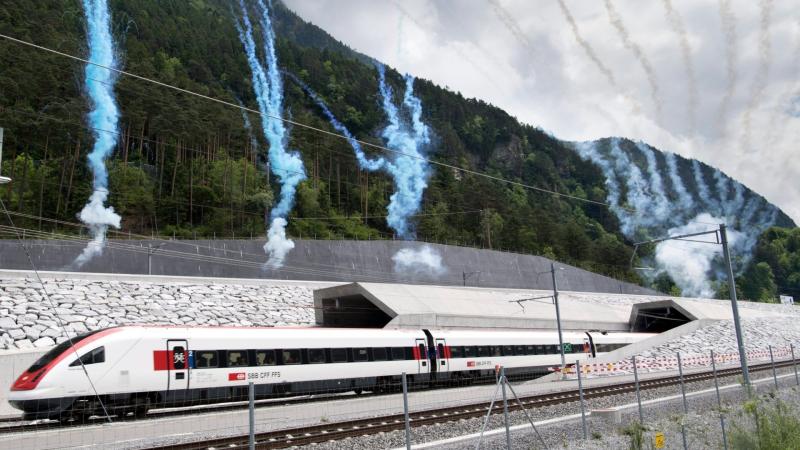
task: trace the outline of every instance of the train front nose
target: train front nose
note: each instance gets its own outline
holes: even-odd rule
[[[75,399],[69,398],[58,398],[52,388],[39,384],[47,370],[45,367],[37,370],[28,370],[19,376],[8,393],[8,400],[11,406],[23,412],[23,418],[27,420],[46,419],[59,419],[64,411],[68,411]]]

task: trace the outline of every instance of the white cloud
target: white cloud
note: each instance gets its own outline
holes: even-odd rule
[[[613,88],[575,41],[556,1],[498,0],[514,19],[531,44],[525,47],[496,14],[490,2],[481,0],[403,0],[401,6],[415,21],[406,17],[398,28],[402,13],[392,1],[352,0],[284,0],[290,8],[355,49],[395,67],[473,97],[493,103],[519,119],[568,140],[588,140],[613,135],[641,139],[661,149],[696,158],[717,167],[757,191],[800,223],[800,165],[794,157],[794,145],[800,135],[800,119],[795,117],[800,74],[800,23],[794,2],[774,2],[769,31],[772,58],[763,99],[752,111],[751,149],[740,146],[742,122],[759,64],[759,2],[736,0],[731,2],[736,21],[737,82],[723,123],[718,112],[726,90],[725,41],[717,0],[675,0],[672,5],[684,20],[697,82],[698,99],[696,133],[689,136],[690,123],[686,113],[690,96],[679,43],[669,25],[662,3],[612,0],[630,34],[653,64],[664,104],[662,126],[656,126],[647,78],[610,24],[602,2],[566,1],[583,35],[626,92]],[[638,114],[633,103],[641,106]]]

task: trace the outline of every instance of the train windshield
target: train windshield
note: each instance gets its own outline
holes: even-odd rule
[[[73,345],[77,344],[84,339],[102,330],[96,330],[85,334],[73,337],[71,341],[67,340],[59,344],[49,351],[35,362],[28,370],[28,372],[35,372],[48,364]]]

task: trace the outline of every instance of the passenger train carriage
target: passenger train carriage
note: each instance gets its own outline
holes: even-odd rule
[[[247,399],[248,382],[254,382],[257,399],[290,395],[370,390],[385,391],[396,387],[402,372],[408,373],[411,382],[427,384],[468,383],[482,376],[494,377],[495,367],[504,366],[510,377],[532,377],[561,362],[556,332],[519,331],[342,329],[305,327],[293,328],[259,328],[124,326],[95,331],[73,338],[74,348],[67,342],[61,343],[39,359],[18,378],[11,388],[8,401],[29,419],[81,420],[101,412],[104,405],[113,414],[145,414],[150,407],[180,406]],[[589,333],[565,332],[563,337],[569,362],[607,352],[651,336],[643,333]],[[95,390],[104,404],[98,403]]]

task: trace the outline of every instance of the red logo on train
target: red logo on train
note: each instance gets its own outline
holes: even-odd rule
[[[244,381],[246,378],[246,374],[243,372],[239,372],[235,373],[229,373],[228,376],[228,381]]]

